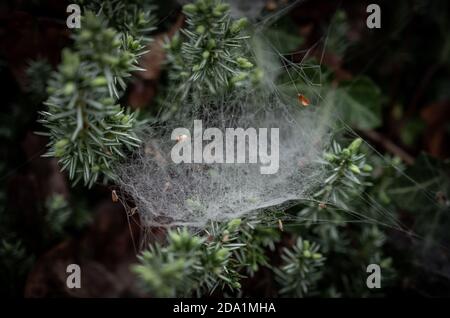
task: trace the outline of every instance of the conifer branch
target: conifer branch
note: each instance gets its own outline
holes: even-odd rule
[[[186,28],[183,29],[170,40],[166,42],[167,58],[170,67],[169,76],[172,83],[171,87],[176,88],[181,100],[193,94],[195,98],[224,92],[231,87],[242,86],[250,82],[258,82],[262,74],[252,63],[246,49],[246,40],[250,37],[242,32],[247,24],[247,19],[232,20],[229,11],[229,5],[217,0],[200,0],[183,6],[183,12],[186,16]]]
[[[63,51],[61,63],[50,79],[47,90],[50,96],[45,103],[49,108],[42,112],[40,121],[49,131],[42,134],[50,137],[48,156],[58,157],[63,171],[68,171],[69,177],[75,184],[83,180],[84,184],[90,187],[102,176],[105,181],[116,178],[112,168],[116,162],[125,157],[127,152],[139,146],[140,142],[136,135],[136,114],[126,110],[118,104],[118,99],[126,87],[126,78],[131,77],[131,72],[141,70],[137,65],[138,57],[142,54],[144,46],[142,40],[136,39],[129,33],[122,33],[111,27],[110,21],[119,22],[114,18],[120,11],[110,11],[110,6],[98,8],[102,13],[98,15],[91,11],[86,11],[82,19],[82,28],[74,34],[73,50],[67,48]],[[123,24],[121,29],[132,33],[151,29],[149,25],[145,30],[140,27],[151,20],[148,14],[141,15],[133,3],[131,12],[123,15]],[[94,7],[100,2],[93,2],[88,7]],[[108,21],[104,15],[113,14]],[[137,16],[132,19],[133,13]]]

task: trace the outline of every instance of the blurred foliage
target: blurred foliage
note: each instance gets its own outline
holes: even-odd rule
[[[265,251],[266,247],[274,247],[274,243],[278,238],[278,233],[261,229],[252,221],[244,222],[240,219],[235,219],[223,224],[213,223],[205,230],[203,235],[193,235],[186,228],[168,232],[168,242],[163,246],[157,243],[152,245],[140,255],[140,264],[133,267],[144,286],[151,294],[160,297],[175,297],[195,295],[200,296],[211,294],[219,287],[222,292],[228,290],[236,293],[241,287],[240,280],[244,277],[241,273],[242,269],[252,275],[262,266],[268,266],[268,260]]]
[[[381,93],[379,88],[367,77],[361,77],[350,82],[341,82],[339,87],[336,91],[336,102],[335,107],[337,107],[342,120],[347,124],[357,129],[371,129],[379,127],[381,124]]]
[[[155,28],[156,19],[154,12],[157,8],[151,1],[141,0],[112,0],[108,1],[96,0],[77,0],[83,9],[95,12],[108,20],[108,25],[125,34],[128,34],[147,43],[152,40],[149,35]]]
[[[135,113],[129,113],[116,102],[126,87],[125,80],[134,71],[141,70],[137,65],[137,59],[143,52],[144,44],[127,34],[122,34],[111,28],[101,16],[97,16],[91,11],[86,11],[82,18],[83,28],[74,35],[74,50],[64,49],[61,63],[57,72],[53,73],[47,89],[50,95],[46,103],[48,110],[41,112],[42,119],[40,121],[49,131],[41,134],[49,137],[49,152],[45,155],[58,158],[63,171],[67,170],[70,178],[75,184],[82,180],[89,188],[102,176],[105,181],[116,178],[111,168],[117,160],[125,157],[125,151],[139,147],[140,141],[135,134],[136,126]]]
[[[281,256],[283,263],[283,265],[275,269],[276,279],[282,287],[278,292],[282,295],[288,295],[294,297],[303,297],[311,293],[311,285],[314,286],[321,277],[324,258],[319,252],[319,246],[315,243],[311,243],[307,240],[303,240],[299,237],[295,245],[290,249],[284,248]]]
[[[48,229],[48,233],[52,239],[59,239],[70,232],[70,231],[82,229],[87,224],[91,221],[91,216],[88,212],[83,202],[78,203],[75,207],[72,207],[68,201],[61,195],[56,194],[47,199],[45,206],[46,210],[44,217],[44,221]]]

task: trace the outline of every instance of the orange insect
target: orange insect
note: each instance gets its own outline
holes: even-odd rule
[[[308,98],[302,94],[298,93],[298,100],[301,105],[306,107],[307,106],[311,103],[310,102]]]

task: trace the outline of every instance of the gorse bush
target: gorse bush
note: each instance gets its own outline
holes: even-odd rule
[[[213,94],[221,94],[232,87],[244,85],[250,81],[256,82],[260,73],[250,60],[245,40],[250,37],[243,32],[248,23],[245,17],[234,21],[230,16],[229,5],[221,1],[213,0],[202,0],[183,6],[183,12],[186,16],[186,26],[170,40],[166,42],[167,60],[170,67],[169,76],[181,100],[189,97],[198,99]]]
[[[91,11],[85,11],[82,20],[83,27],[74,36],[74,49],[64,49],[61,63],[50,79],[47,90],[50,98],[44,103],[49,107],[47,111],[41,112],[42,117],[40,121],[50,131],[44,134],[50,137],[48,156],[58,157],[63,170],[67,170],[70,178],[75,184],[82,180],[89,188],[102,176],[105,180],[116,178],[111,168],[117,160],[125,157],[125,152],[139,146],[140,142],[135,133],[136,123],[136,114],[128,111],[118,104],[118,100],[126,86],[125,80],[134,71],[140,71],[136,61],[143,52],[144,44],[130,34],[118,32],[108,24],[103,15],[96,15]]]
[[[77,0],[82,8],[81,29],[71,30],[71,45],[62,51],[60,64],[53,70],[45,60],[33,61],[27,71],[29,98],[45,105],[39,112],[38,122],[44,127],[40,133],[48,138],[46,157],[54,157],[74,186],[82,182],[88,190],[99,182],[121,184],[122,162],[135,157],[152,158],[137,167],[134,178],[143,184],[136,193],[152,211],[143,211],[133,195],[123,199],[142,215],[142,227],[148,226],[146,218],[157,216],[154,224],[163,224],[171,215],[171,207],[179,207],[176,226],[170,223],[160,240],[150,237],[130,270],[136,275],[139,287],[150,295],[159,297],[244,296],[262,295],[279,297],[338,296],[376,296],[384,294],[379,290],[369,290],[366,285],[366,265],[379,264],[383,271],[383,287],[396,280],[397,271],[386,229],[394,229],[401,233],[408,232],[399,219],[408,219],[402,212],[413,209],[420,225],[425,224],[431,210],[430,197],[439,192],[434,225],[419,233],[431,241],[438,223],[448,224],[448,182],[448,162],[437,163],[427,156],[418,157],[417,164],[408,168],[400,164],[400,158],[375,155],[348,125],[362,133],[380,128],[382,121],[382,91],[370,78],[363,76],[350,80],[341,80],[337,70],[327,68],[303,51],[281,55],[282,46],[287,52],[300,46],[288,42],[292,39],[282,21],[276,26],[263,20],[257,25],[269,29],[263,36],[256,32],[245,18],[233,18],[229,3],[218,0],[197,0],[182,7],[184,22],[176,32],[168,31],[163,44],[164,58],[161,80],[150,112],[131,111],[126,104],[128,87],[135,73],[143,70],[139,65],[139,58],[148,53],[157,24],[164,31],[157,19],[158,7],[145,0]],[[295,158],[294,170],[274,181],[278,191],[290,192],[286,196],[271,194],[261,209],[253,209],[271,188],[260,185],[247,173],[232,175],[228,184],[214,174],[218,171],[192,165],[183,174],[169,168],[160,152],[172,141],[163,139],[172,124],[190,122],[196,115],[208,117],[206,123],[234,124],[258,122],[254,118],[265,116],[269,126],[278,124],[279,117],[298,124],[290,107],[307,122],[315,114],[323,115],[326,128],[311,125],[293,132],[292,136],[280,135],[282,140],[306,138],[304,158]],[[0,252],[1,284],[13,286],[9,280],[17,262],[22,281],[33,260],[28,253],[29,245],[17,238],[7,214],[6,189],[0,188]],[[74,207],[64,196],[54,194],[41,203],[43,236],[49,242],[66,237],[70,231],[82,228],[90,220],[84,207]],[[214,196],[202,201],[187,188],[200,183],[188,173],[201,170],[196,176],[211,178],[222,192],[231,188],[259,186],[262,193],[246,189],[242,192],[249,195],[229,203],[226,195],[219,206],[231,210],[238,205],[239,213],[227,213],[228,218],[204,219],[201,227],[181,218],[192,215],[198,219],[205,215],[217,216],[223,210],[202,214],[209,202],[220,201]],[[341,12],[331,20],[339,34],[326,39],[339,60],[345,56],[350,47],[341,45],[348,31],[347,16]],[[11,124],[16,117],[8,117],[0,135],[11,146],[10,137],[17,134]],[[158,194],[163,199],[171,190],[178,196],[171,205],[144,197]],[[283,43],[276,43],[265,52],[256,51],[255,43],[262,46],[274,36]],[[305,183],[305,197],[290,195],[293,187]],[[271,65],[263,65],[265,55],[278,60]],[[147,169],[154,178],[144,178],[140,168]],[[169,172],[161,177],[151,167]],[[298,177],[303,183],[283,185]],[[413,183],[406,173],[411,173],[420,183]],[[141,123],[150,119],[152,123],[143,129]],[[440,238],[447,239],[447,233],[437,231]],[[277,114],[267,120],[269,110]],[[154,186],[155,179],[164,183]],[[327,133],[308,132],[317,129]],[[223,118],[212,118],[219,113]],[[320,76],[319,86],[314,84]]]
[[[163,297],[188,296],[194,294],[199,296],[213,293],[218,287],[222,290],[239,290],[241,286],[240,281],[246,271],[252,276],[260,267],[269,265],[268,259],[265,253],[266,248],[274,248],[274,244],[279,238],[279,234],[275,231],[261,227],[254,221],[245,222],[240,219],[234,219],[227,223],[212,222],[205,231],[205,235],[193,235],[186,228],[168,231],[168,242],[163,246],[159,244],[150,245],[150,249],[140,255],[141,264],[134,266],[133,270],[138,274],[144,284],[144,288],[148,289],[152,294]]]
[[[113,28],[122,33],[130,35],[139,40],[147,43],[151,41],[150,33],[155,30],[156,18],[154,14],[156,7],[151,1],[141,0],[113,0],[109,1],[93,0],[79,0],[78,3],[82,6],[84,10],[89,10],[101,16],[108,21],[108,26]]]
[[[329,240],[340,236],[340,227],[346,223],[340,218],[339,209],[349,209],[348,200],[361,194],[371,184],[365,180],[370,174],[372,167],[366,163],[366,155],[359,150],[362,140],[357,138],[346,149],[334,142],[329,152],[324,154],[322,164],[328,176],[312,196],[311,203],[296,205],[299,211],[293,214],[311,220],[305,224],[307,231],[300,236],[294,228],[289,228],[289,218],[293,216],[292,212],[276,212],[276,219],[265,213],[224,222],[211,222],[199,235],[186,228],[171,229],[167,234],[167,243],[153,243],[139,257],[141,262],[133,267],[143,287],[153,295],[167,297],[196,295],[200,296],[220,291],[237,295],[241,293],[243,279],[254,276],[263,268],[269,269],[278,287],[278,296],[309,296],[323,280],[326,257],[321,247],[323,243],[326,252],[332,252],[334,247]],[[127,80],[133,72],[142,70],[138,67],[138,58],[143,54],[155,21],[152,12],[154,8],[141,1],[81,2],[85,8],[82,19],[82,28],[73,34],[73,48],[63,50],[61,63],[52,75],[47,87],[48,99],[45,103],[49,108],[42,112],[40,122],[48,129],[49,149],[47,156],[57,157],[63,170],[75,184],[81,181],[90,188],[99,178],[115,180],[114,164],[140,146],[140,141],[136,134],[137,116],[120,105],[119,100],[127,86]],[[166,43],[169,89],[181,101],[186,99],[201,102],[211,96],[226,94],[259,81],[262,75],[252,60],[248,46],[249,35],[243,33],[248,21],[244,18],[231,19],[229,5],[217,0],[199,0],[182,8],[186,18],[185,26]],[[61,211],[56,229],[59,233],[71,212],[55,200],[50,211]],[[334,222],[320,225],[315,222],[326,212]],[[281,251],[281,258],[276,263],[268,257],[268,252]],[[286,244],[287,237],[295,241]],[[371,239],[364,231],[365,240]]]
[[[287,295],[299,297],[302,297],[308,294],[320,278],[321,272],[321,266],[323,266],[324,258],[321,253],[318,253],[320,247],[315,243],[311,243],[307,240],[303,240],[299,237],[292,249],[285,248],[282,253],[283,266],[275,269],[276,279],[282,287],[278,292],[282,295]]]

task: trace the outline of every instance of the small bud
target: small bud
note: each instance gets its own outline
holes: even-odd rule
[[[248,22],[249,21],[245,18],[242,18],[234,22],[233,23],[230,28],[230,31],[235,34],[240,32],[241,30],[247,26]]]
[[[143,25],[147,23],[147,21],[146,16],[144,12],[140,12],[142,13],[139,13],[138,20],[138,24]]]
[[[229,250],[226,248],[223,248],[219,249],[216,253],[217,258],[221,261],[225,260],[228,256],[229,254]]]
[[[318,259],[322,258],[322,254],[318,253],[315,253],[312,255],[313,259]]]
[[[215,12],[220,13],[220,15],[224,13],[229,10],[230,7],[229,4],[225,3],[219,3],[219,4],[215,6],[214,11]]]
[[[63,90],[63,94],[67,96],[72,94],[75,90],[75,88],[76,88],[74,83],[73,82],[69,82],[64,86]]]
[[[230,221],[229,222],[227,228],[228,226],[228,230],[232,232],[238,229],[242,222],[242,220],[238,218],[236,219],[234,219]]]
[[[187,4],[183,6],[183,12],[188,15],[193,14],[195,14],[197,11],[197,6],[194,4]]]
[[[308,250],[304,250],[303,252],[303,256],[306,258],[310,258],[312,256],[310,251]]]
[[[129,115],[126,115],[122,117],[121,120],[121,124],[125,125],[129,123],[130,117]]]
[[[237,84],[243,81],[247,78],[248,74],[244,72],[242,72],[232,78],[231,81],[233,84]]]
[[[360,138],[358,138],[354,140],[348,147],[348,148],[352,154],[356,153],[358,150],[362,142],[362,139]]]
[[[66,146],[68,145],[69,141],[68,139],[62,139],[56,142],[54,147],[55,157],[61,157],[64,155]]]
[[[303,243],[304,247],[305,250],[309,250],[310,246],[310,242],[307,240],[306,239]]]
[[[196,3],[198,11],[207,12],[210,10],[210,6],[211,2],[210,0],[198,0]]]
[[[210,57],[210,52],[208,51],[204,51],[202,54],[203,59],[208,59],[209,55]]]
[[[337,158],[334,154],[330,153],[329,154],[328,152],[324,154],[324,159],[328,161],[329,162],[334,162]]]
[[[106,85],[107,83],[107,79],[104,77],[102,76],[100,76],[95,78],[91,81],[91,85],[95,87],[102,86]]]
[[[247,59],[243,57],[238,57],[236,60],[239,66],[239,67],[249,69],[247,68],[252,68],[253,66],[253,64]]]
[[[170,232],[169,235],[171,242],[175,245],[179,245],[181,241],[181,237],[178,232],[172,231],[174,232]]]
[[[212,13],[214,17],[218,18],[222,16],[223,13],[221,11],[214,9]]]
[[[360,174],[361,172],[359,168],[359,167],[354,164],[350,164],[349,169],[353,172],[357,174]]]
[[[140,47],[140,42],[136,40],[132,40],[130,44],[129,43],[129,47],[133,50],[138,50]]]
[[[367,164],[365,164],[362,168],[363,171],[366,172],[370,172],[374,169],[373,168],[371,165]]]
[[[195,72],[199,71],[201,68],[202,68],[200,64],[196,64],[192,67],[192,71]]]
[[[200,34],[206,33],[205,32],[206,30],[204,26],[203,25],[199,25],[196,29],[196,32]]]
[[[233,282],[233,288],[238,289],[240,289],[241,288],[241,284],[238,282]]]
[[[345,157],[349,157],[351,154],[350,150],[348,148],[344,148],[342,151],[342,153]]]
[[[212,38],[208,40],[207,49],[210,50],[214,49],[216,46],[216,41]]]

